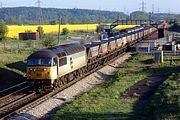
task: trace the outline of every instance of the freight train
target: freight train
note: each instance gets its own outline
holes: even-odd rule
[[[27,59],[27,79],[34,91],[35,90],[39,90],[43,91],[47,90],[51,90],[58,87],[61,87],[91,71],[99,66],[104,64],[108,61],[116,57],[121,54],[125,51],[131,46],[144,39],[145,38],[147,38],[149,34],[152,34],[157,31],[157,29],[153,27],[138,26],[133,28],[132,28],[121,31],[115,33],[109,37],[105,39],[102,38],[101,41],[89,43],[87,44],[69,44],[61,45],[36,51],[30,55]]]

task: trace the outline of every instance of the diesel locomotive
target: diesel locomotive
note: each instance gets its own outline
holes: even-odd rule
[[[36,51],[30,55],[27,59],[27,79],[34,91],[35,90],[51,90],[55,88],[60,87],[68,83],[92,70],[97,67],[104,64],[108,61],[121,54],[128,49],[128,47],[142,40],[147,37],[150,34],[156,33],[157,29],[153,27],[136,26],[138,27],[136,27],[117,32],[112,35],[112,36],[105,39],[100,39],[102,40],[98,42],[94,42],[87,44],[69,44],[61,45]]]

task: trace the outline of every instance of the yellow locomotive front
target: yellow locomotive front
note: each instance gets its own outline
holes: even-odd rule
[[[35,79],[39,80],[44,79],[50,79],[48,80],[52,79],[52,73],[51,60],[47,59],[31,59],[29,60],[28,60],[27,75],[27,79]]]
[[[27,62],[27,79],[29,82],[32,88],[35,89],[40,90],[40,89],[44,90],[45,89],[49,89],[53,83],[56,78],[57,80],[57,56],[53,53],[50,51],[46,50],[42,50],[34,53],[29,56]]]

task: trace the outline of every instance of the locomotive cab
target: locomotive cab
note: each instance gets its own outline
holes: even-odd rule
[[[44,87],[50,87],[53,83],[54,80],[57,79],[58,73],[58,69],[57,60],[58,62],[57,56],[50,51],[46,50],[40,50],[42,51],[38,51],[29,56],[27,62],[27,80],[30,81],[30,85],[37,89],[48,89]]]
[[[62,87],[60,86],[71,81],[81,73],[79,69],[84,68],[85,69],[87,62],[86,50],[84,46],[85,45],[77,44],[66,44],[64,45],[56,46],[54,47],[41,50],[35,52],[28,57],[27,62],[27,80],[28,80],[33,91],[35,90],[39,91],[43,91],[55,89],[57,87]]]

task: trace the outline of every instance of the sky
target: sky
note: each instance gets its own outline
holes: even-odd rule
[[[117,11],[124,12],[127,14],[131,13],[129,12],[140,10],[141,6],[142,0],[41,0],[41,7],[48,8],[71,8],[88,9],[107,10],[113,11]],[[159,10],[159,12],[174,13],[180,13],[180,0],[144,0],[145,4],[145,11],[148,12],[152,11],[153,5],[154,7],[154,12],[158,12],[158,8]],[[39,0],[0,0],[0,8],[2,2],[2,7],[10,7],[29,6],[37,6],[37,3],[35,3]]]

